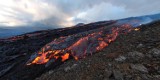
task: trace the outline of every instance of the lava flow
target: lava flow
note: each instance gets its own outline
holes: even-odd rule
[[[94,53],[103,49],[108,46],[111,42],[115,41],[118,35],[121,34],[125,34],[131,31],[131,30],[135,30],[136,31],[140,29],[138,28],[134,29],[133,27],[127,24],[123,25],[119,26],[121,27],[114,27],[110,29],[112,30],[104,29],[98,29],[101,31],[96,31],[88,34],[86,33],[77,35],[73,35],[65,37],[61,37],[44,46],[38,53],[36,53],[33,55],[31,57],[27,64],[27,65],[36,64],[44,64],[50,62],[50,60],[54,60],[54,61],[60,58],[62,62],[68,60],[70,55],[71,56],[74,57],[75,60],[78,60],[80,58],[84,58],[88,55],[92,55]]]

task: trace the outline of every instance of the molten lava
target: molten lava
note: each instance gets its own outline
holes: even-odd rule
[[[46,63],[50,60],[52,59],[57,60],[59,58],[61,58],[62,62],[70,58],[68,57],[70,56],[74,57],[75,60],[78,60],[80,58],[84,58],[88,55],[92,55],[92,53],[94,53],[98,51],[102,50],[106,47],[117,38],[118,35],[123,33],[125,34],[131,31],[132,30],[140,30],[138,29],[133,29],[131,25],[126,24],[119,27],[114,27],[109,31],[105,31],[107,30],[103,29],[100,31],[90,33],[83,36],[82,35],[76,36],[78,35],[73,35],[66,37],[61,37],[44,46],[37,54],[39,54],[27,65],[34,64],[42,64]]]
[[[63,61],[67,60],[69,57],[69,53],[64,54],[66,55],[61,56],[62,60]]]
[[[136,28],[133,30],[138,31],[140,30],[140,28]]]

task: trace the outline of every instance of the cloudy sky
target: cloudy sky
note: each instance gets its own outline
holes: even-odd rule
[[[37,22],[47,25],[62,27],[66,27],[74,25],[81,22],[86,23],[98,21],[107,20],[117,19],[134,16],[146,15],[151,14],[160,13],[160,0],[0,0],[0,25],[3,26],[9,26],[16,27],[14,26],[26,25],[31,24]]]

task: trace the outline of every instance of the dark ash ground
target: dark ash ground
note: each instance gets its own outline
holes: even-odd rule
[[[112,43],[102,51],[98,52],[93,55],[77,61],[73,60],[69,60],[59,67],[44,74],[40,77],[35,80],[159,80],[160,78],[160,22],[156,22],[146,25],[142,25],[140,31],[134,31],[126,35],[120,35],[115,42]]]
[[[46,44],[52,41],[52,40],[61,36],[65,36],[73,34],[76,34],[85,31],[93,29],[112,24],[115,22],[113,21],[109,22],[103,22],[99,23],[91,24],[84,26],[68,28],[53,30],[49,30],[37,32],[34,33],[40,33],[42,34],[31,37],[28,37],[24,36],[24,39],[21,40],[21,39],[14,42],[6,42],[0,41],[0,80],[34,80],[36,77],[36,80],[159,80],[160,78],[160,25],[160,21],[155,22],[145,25],[140,26],[140,31],[132,31],[131,33],[124,35],[124,34],[119,36],[118,38],[102,51],[96,53],[91,56],[87,56],[85,59],[81,59],[77,61],[76,61],[72,59],[67,61],[63,64],[63,63],[59,66],[60,65],[51,67],[53,69],[47,69],[42,65],[36,65],[26,66],[26,61],[30,59],[31,54],[37,51]],[[10,66],[13,65],[13,67],[3,74],[2,70],[7,70],[8,67],[12,67]]]

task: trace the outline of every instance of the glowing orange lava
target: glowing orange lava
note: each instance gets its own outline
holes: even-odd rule
[[[75,35],[67,37],[61,37],[58,39],[56,39],[42,48],[37,54],[39,55],[30,63],[28,64],[42,64],[46,63],[51,59],[53,59],[58,60],[56,59],[61,58],[62,62],[67,60],[68,58],[69,60],[69,56],[73,56],[75,60],[78,60],[80,58],[84,58],[86,55],[94,53],[103,49],[109,45],[112,42],[116,39],[119,34],[124,33],[124,34],[130,32],[132,30],[139,30],[139,28],[135,29],[133,29],[130,25],[126,24],[127,25],[123,25],[120,27],[115,27],[111,29],[111,33],[109,33],[105,32],[105,29],[101,31],[92,33],[85,36],[80,35],[80,38],[76,39],[75,40],[77,41],[73,41],[69,42],[71,37],[74,38],[75,38]],[[67,40],[68,42],[68,43],[73,43],[65,47],[63,46],[66,46]],[[52,46],[56,46],[56,50],[55,47]],[[62,46],[62,49],[58,49],[61,48]]]
[[[64,54],[66,55],[61,56],[62,60],[63,61],[67,60],[69,57],[69,53]]]
[[[140,30],[140,28],[136,28],[133,30],[138,31]]]

